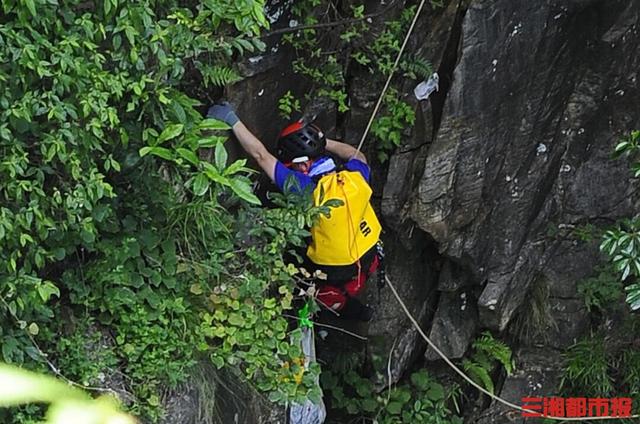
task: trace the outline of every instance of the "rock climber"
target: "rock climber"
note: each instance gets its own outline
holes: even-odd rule
[[[330,139],[316,126],[303,120],[292,123],[282,130],[278,136],[276,157],[270,153],[264,145],[241,121],[230,104],[225,102],[211,106],[206,117],[222,121],[229,125],[244,150],[262,169],[283,193],[291,185],[284,185],[291,177],[296,180],[300,189],[312,188],[315,206],[323,200],[335,198],[341,200],[341,205],[331,209],[330,217],[322,216],[311,229],[311,242],[307,248],[303,267],[312,273],[327,278],[317,282],[317,300],[324,307],[333,311],[341,318],[367,321],[371,319],[373,309],[358,300],[355,296],[361,292],[367,279],[378,269],[382,260],[382,252],[379,240],[381,226],[370,204],[371,190],[369,185],[370,171],[365,155],[350,145]],[[331,155],[343,164],[337,165]]]

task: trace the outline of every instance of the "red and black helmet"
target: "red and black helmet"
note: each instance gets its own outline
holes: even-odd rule
[[[315,159],[324,154],[326,145],[326,138],[324,134],[318,127],[303,120],[300,120],[289,125],[281,131],[278,137],[277,144],[277,158],[283,162],[292,162],[294,159],[306,156],[310,159]]]

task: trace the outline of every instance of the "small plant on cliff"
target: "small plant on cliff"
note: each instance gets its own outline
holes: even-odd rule
[[[605,347],[605,340],[601,337],[594,337],[589,339],[581,341],[570,348],[566,354],[567,363],[563,377],[560,384],[561,389],[569,390],[578,388],[587,390],[587,393],[605,397],[613,392],[613,379],[610,374],[609,361]],[[580,393],[582,396],[586,393]]]
[[[501,365],[509,376],[515,367],[512,357],[512,351],[504,342],[495,339],[490,332],[484,331],[480,337],[475,340],[472,346],[474,350],[470,359],[463,359],[463,367],[476,382],[492,393],[494,392],[494,384],[490,374],[494,370],[497,365]]]
[[[346,412],[350,417],[359,418],[367,422],[372,421],[381,424],[462,424],[462,419],[452,413],[448,406],[451,403],[456,404],[456,399],[460,394],[458,386],[446,388],[429,375],[426,370],[420,370],[412,373],[408,381],[386,389],[378,393],[370,380],[360,375],[353,368],[340,371],[332,370],[323,371],[321,381],[323,389],[330,394],[330,404],[332,408]]]
[[[619,396],[623,394],[633,398],[635,403],[640,401],[640,354],[638,354],[636,335],[640,329],[640,321],[631,315],[612,326],[604,324],[590,335],[572,346],[564,353],[565,366],[560,385],[561,394],[568,396],[595,397]]]
[[[616,228],[611,229],[604,234],[600,248],[608,257],[620,276],[620,280],[626,285],[625,289],[627,293],[626,300],[632,310],[640,309],[640,218],[636,216],[620,222]],[[636,178],[640,176],[640,162],[638,158],[640,154],[640,131],[634,130],[617,144],[614,151],[614,157],[625,156],[631,158],[633,162],[631,168]]]
[[[583,295],[585,301],[585,305],[590,312],[610,310],[620,306],[623,295],[623,285],[617,277],[615,270],[611,267],[597,268],[597,274],[590,278],[578,282],[577,287],[579,293]]]
[[[385,95],[383,103],[384,109],[372,124],[371,128],[371,132],[378,140],[378,157],[381,162],[386,161],[393,150],[401,144],[403,134],[407,129],[412,127],[415,122],[415,113],[412,107],[407,103],[399,99],[399,93],[396,89],[390,88]]]
[[[624,289],[628,292],[626,300],[632,310],[640,309],[640,283],[637,278],[640,278],[640,219],[636,218],[623,220],[617,227],[606,232],[599,248],[606,253],[617,272],[619,272],[620,280],[628,285]]]
[[[291,115],[295,112],[300,112],[300,101],[294,97],[290,90],[289,90],[279,99],[278,103],[278,107],[280,116],[288,120],[291,119]]]

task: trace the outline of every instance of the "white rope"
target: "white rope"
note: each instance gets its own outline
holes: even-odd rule
[[[374,119],[378,111],[388,87],[398,65],[403,52],[416,23],[420,13],[426,1],[427,0],[422,0],[418,8],[408,31],[392,68],[386,81],[385,85],[377,102],[373,112],[364,132],[357,148],[358,153],[359,152],[367,136]]]
[[[473,386],[483,393],[487,395],[498,402],[517,410],[524,412],[536,414],[541,414],[540,412],[527,409],[503,399],[487,390],[475,382],[454,364],[425,334],[398,294],[395,288],[387,276],[385,276],[386,281],[403,310],[414,326],[419,333],[434,351],[457,373]],[[594,420],[617,419],[627,419],[640,417],[640,415],[637,414],[626,417],[601,416],[591,417],[572,417],[540,416],[546,418],[561,421],[585,421]]]

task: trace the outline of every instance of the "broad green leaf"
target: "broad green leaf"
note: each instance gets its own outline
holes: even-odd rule
[[[626,302],[630,305],[631,310],[636,310],[640,309],[640,284],[633,284],[626,287],[625,289],[628,293],[626,298]]]
[[[418,389],[425,390],[429,388],[431,384],[431,380],[426,370],[421,370],[413,373],[410,377],[411,383],[415,385]]]
[[[210,181],[205,174],[201,173],[193,180],[193,191],[197,196],[201,196],[205,194],[209,187]]]
[[[229,184],[232,189],[238,196],[249,203],[257,205],[261,205],[260,201],[253,193],[250,185],[245,182],[234,179],[229,180]]]
[[[203,148],[216,146],[217,144],[224,143],[224,140],[225,142],[227,138],[222,136],[208,136],[198,140],[198,146]]]
[[[171,124],[165,128],[159,136],[156,142],[158,145],[168,140],[170,140],[176,137],[182,133],[184,126],[183,124]]]
[[[428,398],[434,401],[438,401],[445,398],[445,394],[443,386],[438,383],[432,383],[430,388],[426,393]]]
[[[245,164],[246,166],[247,160],[245,159],[239,159],[234,162],[230,165],[224,170],[223,175],[228,176],[230,176],[240,171],[244,170]]]
[[[13,407],[30,403],[50,403],[51,405],[47,413],[47,424],[86,423],[107,423],[132,424],[136,422],[132,417],[118,411],[117,404],[110,398],[101,398],[94,400],[82,391],[63,382],[53,377],[39,374],[16,367],[0,363],[0,407]]]
[[[29,10],[29,11],[33,17],[36,17],[36,9],[34,0],[24,0],[24,4],[26,5]]]
[[[193,151],[183,148],[177,148],[176,151],[180,156],[188,161],[192,164],[196,166],[199,164],[199,160],[197,156]]]
[[[203,165],[205,170],[205,174],[212,180],[220,184],[230,186],[231,184],[230,179],[221,175],[215,167],[209,163],[203,161]]]
[[[226,167],[228,156],[224,144],[220,143],[216,145],[215,150],[215,160],[216,166],[221,172]]]
[[[209,118],[202,120],[198,126],[200,129],[211,130],[228,130],[232,128],[227,124],[225,122],[210,118]]]
[[[157,156],[167,160],[173,160],[173,155],[172,151],[166,148],[162,147],[152,147],[150,151],[148,152],[150,153]]]
[[[52,282],[48,281],[44,281],[43,283],[37,286],[37,290],[40,297],[42,301],[47,302],[54,293],[59,299],[60,295],[60,292],[57,286],[55,286]]]
[[[363,399],[361,404],[363,411],[372,413],[376,411],[377,410],[379,406],[377,402],[373,399],[369,398],[364,398],[366,399]]]
[[[146,146],[139,149],[139,154],[142,158],[143,157],[149,153],[152,149],[152,147],[148,146]]]
[[[34,335],[34,336],[39,334],[39,326],[37,325],[38,324],[34,322],[30,324],[28,328],[28,332],[32,335]]]
[[[388,412],[393,415],[398,415],[401,413],[403,404],[399,402],[392,401],[387,404],[386,408],[387,412]]]

